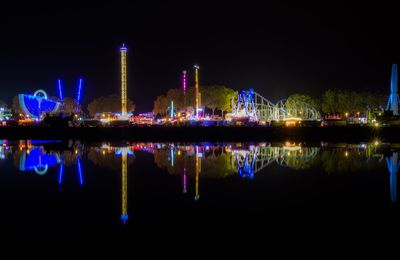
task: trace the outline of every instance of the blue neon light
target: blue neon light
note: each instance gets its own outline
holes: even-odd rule
[[[77,102],[76,113],[78,113],[79,109],[79,107],[81,99],[81,94],[83,82],[83,81],[82,77],[80,80],[79,78],[79,84],[77,96]]]
[[[59,163],[60,163],[59,155],[55,154],[45,154],[42,148],[40,147],[36,147],[30,151],[29,155],[28,155],[24,153],[21,155],[19,169],[22,171],[34,171],[39,174],[42,175],[46,173],[49,167],[50,167]]]
[[[171,118],[175,117],[174,116],[174,103],[175,102],[171,101],[171,112],[170,110],[171,114]]]
[[[174,151],[171,147],[171,166],[174,167]]]
[[[124,43],[123,43],[121,48],[120,49],[121,53],[123,51],[127,51],[127,48]]]
[[[123,148],[119,148],[115,153],[116,156],[122,156],[123,153],[125,153],[129,156],[133,156],[134,154],[134,152],[129,148],[121,147]]]
[[[54,113],[59,109],[60,103],[56,101],[52,100],[48,98],[44,98],[39,96],[20,94],[19,97],[19,103],[24,114],[28,115],[34,118],[41,118],[39,117],[44,113]]]
[[[128,219],[128,214],[121,214],[121,219],[124,225],[125,223],[126,225],[126,223]]]
[[[58,86],[59,94],[60,102],[64,101],[63,100],[62,90],[61,79],[58,79]]]
[[[79,157],[78,158],[78,171],[80,184],[82,187],[84,183],[83,178],[81,163],[81,161]]]
[[[397,175],[399,171],[400,166],[398,158],[398,153],[396,152],[389,157],[386,157],[386,161],[387,165],[390,175],[390,189],[392,203],[397,201]]]
[[[59,170],[59,177],[58,182],[60,186],[62,183],[62,181],[63,177],[62,179],[63,173],[63,164],[61,164]]]

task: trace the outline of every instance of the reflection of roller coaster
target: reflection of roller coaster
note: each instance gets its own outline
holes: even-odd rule
[[[321,119],[320,113],[314,108],[308,104],[298,100],[286,99],[281,100],[274,104],[254,91],[255,90],[251,89],[246,91],[242,91],[237,98],[237,103],[232,99],[233,116],[239,118],[248,118],[252,121],[274,121],[285,120],[291,118],[296,118],[300,120],[308,120],[313,121]]]
[[[297,169],[305,168],[315,158],[319,151],[319,147],[304,147],[292,145],[291,146],[273,147],[269,145],[262,146],[251,146],[245,150],[233,150],[232,152],[234,159],[232,162],[237,167],[239,175],[248,178],[254,178],[254,174],[260,171],[269,165],[275,162],[279,165]]]

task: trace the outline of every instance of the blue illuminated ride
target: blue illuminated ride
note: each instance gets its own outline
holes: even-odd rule
[[[391,85],[391,93],[388,100],[386,110],[394,112],[393,113],[393,115],[399,115],[399,105],[400,101],[398,91],[398,73],[397,64],[393,64],[392,66]]]
[[[282,99],[275,104],[258,94],[252,89],[246,90],[239,93],[236,100],[232,98],[233,117],[238,118],[247,118],[251,121],[270,121],[274,120],[277,121],[295,118],[299,120],[321,120],[321,115],[316,109],[302,101],[291,99]]]
[[[82,78],[79,78],[77,90],[76,99],[76,105],[75,112],[78,113],[79,111],[79,107],[81,103],[82,95],[83,84],[84,82]],[[58,79],[57,81],[57,85],[59,96],[60,101],[62,104],[63,100],[63,90],[61,82],[61,79]]]
[[[50,99],[45,91],[41,89],[36,91],[33,95],[20,94],[18,95],[20,107],[25,115],[36,119],[40,119],[43,113],[55,113],[59,110],[61,103],[54,100]]]

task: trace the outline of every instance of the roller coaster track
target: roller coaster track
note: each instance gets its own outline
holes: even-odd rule
[[[273,120],[278,121],[292,118],[296,118],[300,120],[320,120],[321,118],[320,113],[313,107],[306,103],[299,100],[289,99],[282,99],[275,104],[270,101],[251,89],[249,90],[243,91],[238,94],[237,101],[232,100],[232,105],[234,117],[240,118],[245,117],[249,118],[252,121],[271,121]]]

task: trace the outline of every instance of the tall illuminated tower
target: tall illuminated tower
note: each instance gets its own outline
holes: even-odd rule
[[[195,70],[195,111],[196,119],[198,119],[198,112],[200,104],[199,99],[199,66],[197,65],[194,66]]]
[[[120,56],[121,76],[121,104],[122,106],[121,111],[122,117],[126,117],[127,115],[127,48],[124,43],[120,49]]]
[[[389,97],[386,110],[388,110],[392,111],[394,115],[399,115],[399,101],[400,103],[398,92],[398,75],[397,64],[393,64],[392,66],[391,85],[391,93]]]
[[[186,97],[187,81],[187,72],[185,69],[182,73],[182,85],[184,100],[184,106],[186,109]]]

